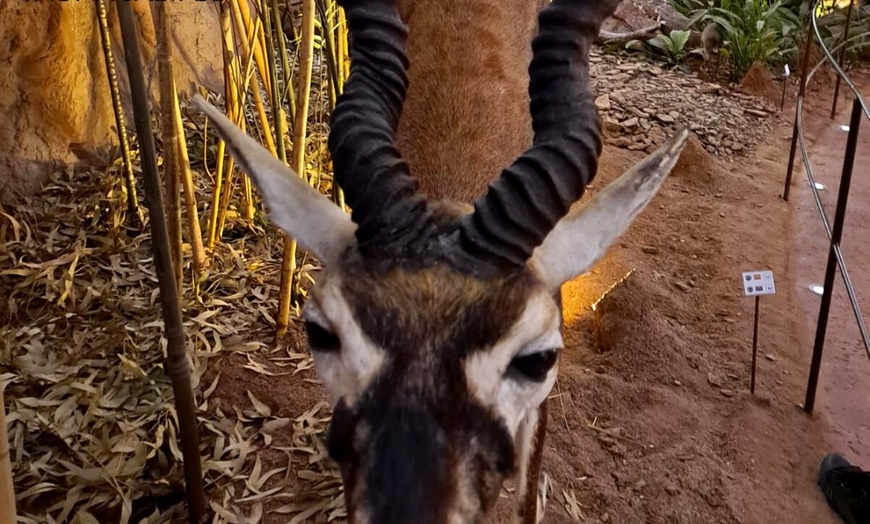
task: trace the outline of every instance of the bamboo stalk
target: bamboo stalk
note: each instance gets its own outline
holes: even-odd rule
[[[324,0],[316,0],[317,7],[321,20],[326,48],[326,53],[328,73],[330,103],[330,107],[334,108],[336,103],[337,97],[340,92],[338,67],[337,62],[337,54],[336,47],[333,41],[333,27],[332,18],[328,14],[328,9],[324,4]]]
[[[337,19],[335,31],[336,37],[336,43],[335,47],[336,51],[335,61],[337,72],[337,91],[339,96],[343,91],[343,87],[347,77],[346,72],[346,66],[349,65],[347,53],[347,26],[343,9],[336,4],[335,0],[326,0],[331,6],[335,13],[335,18]],[[338,184],[333,175],[332,184],[332,201],[342,209],[346,211],[344,192]],[[335,99],[330,109],[334,111],[335,103]]]
[[[339,23],[339,37],[338,42],[340,58],[342,83],[349,77],[350,71],[350,60],[348,48],[348,27],[344,9],[339,7],[338,9]]]
[[[227,109],[231,119],[244,131],[246,130],[246,122],[244,114],[244,106],[246,97],[248,81],[251,77],[253,59],[249,56],[243,73],[239,67],[239,63],[236,59],[235,48],[236,32],[231,27],[225,37],[225,45],[228,50],[225,61],[226,67],[231,73],[227,78]],[[218,214],[217,237],[222,238],[230,202],[234,191],[236,174],[234,157],[230,156],[228,161],[226,187],[220,201],[220,209]],[[251,207],[250,214],[251,220],[253,216],[253,207],[252,196],[248,179],[244,176],[243,183],[243,190],[246,197],[250,194],[250,200],[246,199]],[[231,0],[222,5],[237,8],[245,1]],[[241,32],[241,27],[235,28]],[[230,19],[230,27],[233,19]]]
[[[125,119],[121,102],[117,76],[112,50],[106,10],[104,0],[96,0],[97,16],[100,28],[100,34],[108,78],[110,92],[119,142],[121,150],[127,201],[127,217],[131,228],[140,229],[142,222],[142,218],[139,206],[135,179],[131,157],[129,141],[127,136]]]
[[[14,478],[12,472],[11,450],[10,450],[5,413],[4,394],[2,385],[0,385],[0,524],[14,524],[17,522],[16,511],[16,504],[14,490]]]
[[[272,98],[272,84],[268,74],[269,70],[266,59],[264,55],[266,48],[266,41],[264,27],[266,25],[265,20],[258,28],[256,35],[257,37],[253,46],[254,56],[260,76],[263,81],[268,98]],[[251,21],[251,16],[247,0],[236,4],[244,23],[244,27],[250,27]]]
[[[259,120],[262,127],[267,147],[274,156],[278,157],[277,149],[265,110],[262,94],[259,87],[255,81],[252,89],[253,97]]]
[[[173,78],[172,88],[175,130],[179,138],[177,142],[178,148],[177,152],[178,164],[181,168],[184,193],[184,201],[188,222],[189,237],[192,255],[192,261],[195,277],[194,281],[198,282],[202,276],[206,265],[206,259],[203,245],[201,228],[198,215],[195,191],[190,165],[185,134],[175,84]]]
[[[150,3],[157,47],[158,76],[161,105],[161,119],[164,161],[163,166],[167,221],[174,272],[178,291],[181,292],[183,283],[183,254],[182,247],[180,171],[178,161],[178,136],[174,118],[173,71],[171,60],[171,46],[165,2]]]
[[[313,59],[313,46],[315,23],[315,0],[303,0],[303,11],[302,36],[299,48],[300,58],[300,71],[297,83],[299,92],[297,97],[298,105],[294,122],[294,140],[292,158],[292,168],[305,180],[305,152],[308,109],[310,98],[310,89]],[[282,267],[282,280],[279,301],[279,312],[277,320],[277,337],[282,337],[286,334],[289,324],[290,305],[293,300],[293,291],[295,287],[296,254],[297,246],[295,241],[285,236],[285,249]]]
[[[239,107],[244,108],[251,80],[254,76],[253,71],[254,56],[252,43],[256,37],[256,30],[261,26],[261,21],[258,17],[256,24],[246,25],[241,16],[238,0],[231,0],[232,13],[235,21],[237,35],[240,41],[245,64],[242,80],[240,102]],[[253,220],[255,211],[253,199],[252,185],[248,176],[243,174],[243,207],[245,220]],[[222,236],[226,210],[222,209],[224,220],[220,220],[219,229]],[[272,139],[267,127],[263,133],[268,137],[267,142]],[[259,89],[255,84],[254,92],[259,94]]]
[[[277,0],[271,0],[271,4],[269,10],[273,27],[273,38],[277,38],[279,46],[278,51],[282,66],[282,70],[284,78],[284,91],[289,98],[289,105],[291,112],[291,119],[295,120],[295,114],[296,102],[292,85],[292,70],[288,59],[288,55],[285,42],[285,36],[279,14]]]
[[[271,99],[277,151],[281,160],[287,163],[286,147],[284,138],[286,129],[286,116],[278,89],[276,88],[272,93]],[[266,0],[261,0],[261,10],[264,14],[264,31],[266,35],[266,47],[268,62],[268,70],[271,83],[277,87],[277,75],[275,65],[275,51],[272,42],[272,19],[267,14],[269,7]],[[290,105],[291,115],[294,115],[294,106]]]
[[[232,31],[230,17],[230,9],[228,0],[223,0],[220,6],[220,16],[222,36],[226,111],[229,118],[234,122],[236,121],[235,107],[232,103],[233,97],[233,89],[235,85],[233,62]],[[223,189],[224,167],[224,161],[226,149],[224,141],[219,138],[217,157],[217,165],[208,226],[208,248],[213,248],[217,240],[221,206]],[[228,160],[228,173],[232,172],[234,164],[232,156]]]
[[[131,4],[125,0],[116,0],[133,103],[135,125],[139,141],[152,237],[152,246],[159,285],[167,349],[165,369],[171,380],[176,412],[178,417],[180,446],[182,453],[189,521],[193,524],[200,524],[206,516],[206,501],[203,483],[196,410],[187,355],[186,341],[179,298],[173,273],[169,235],[165,219],[162,193],[157,169],[156,154],[148,104],[148,98],[140,53],[137,28]]]
[[[258,117],[263,130],[264,139],[267,147],[274,156],[278,156],[274,140],[265,110],[262,95],[258,83],[246,74],[246,83],[244,93],[246,94],[249,84],[252,91],[253,98]],[[247,37],[242,39],[242,48],[243,54],[247,57],[246,62],[250,64],[251,57],[254,52],[254,46],[258,44],[257,36],[262,30],[262,21],[259,17],[252,26],[249,20],[245,21],[241,14],[240,2],[233,2],[233,14],[237,24],[241,27],[245,27]]]

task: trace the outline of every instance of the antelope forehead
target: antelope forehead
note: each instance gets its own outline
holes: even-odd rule
[[[527,275],[514,275],[498,281],[482,281],[452,272],[449,268],[437,266],[420,271],[393,270],[385,274],[358,276],[343,279],[342,292],[351,312],[362,331],[376,345],[391,353],[416,352],[427,349],[447,358],[462,358],[471,352],[491,347],[511,332],[532,297],[536,296],[535,282]]]

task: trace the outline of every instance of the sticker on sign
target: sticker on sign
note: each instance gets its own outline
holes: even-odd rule
[[[742,275],[742,284],[745,296],[772,295],[776,293],[774,279],[772,271],[754,271],[752,272],[744,272]]]

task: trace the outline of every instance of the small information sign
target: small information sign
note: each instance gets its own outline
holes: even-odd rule
[[[744,272],[742,275],[742,282],[745,296],[774,295],[776,292],[773,271],[754,271],[752,272]]]

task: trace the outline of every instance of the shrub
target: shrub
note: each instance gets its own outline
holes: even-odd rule
[[[778,0],[772,3],[768,0],[671,0],[673,7],[690,18],[690,26],[699,25],[703,27],[704,23],[716,23],[722,28],[725,39],[723,53],[729,61],[731,73],[734,78],[741,78],[754,62],[777,63],[784,61],[784,50],[792,46],[796,31],[800,25],[799,18],[799,2]]]
[[[686,47],[690,36],[690,31],[673,30],[669,36],[661,34],[652,39],[648,42],[651,46],[659,51],[669,63],[676,64],[682,62],[685,57],[687,51]]]

